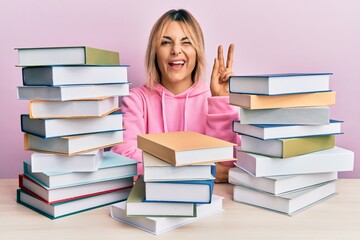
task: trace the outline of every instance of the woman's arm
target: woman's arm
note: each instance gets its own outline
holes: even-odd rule
[[[141,174],[143,173],[142,158],[142,151],[137,148],[137,135],[146,133],[145,132],[144,107],[145,105],[140,94],[135,91],[130,91],[130,95],[122,98],[121,110],[125,113],[123,116],[123,121],[125,130],[124,132],[123,143],[117,145],[112,147],[111,151],[136,160],[138,161],[138,173]]]

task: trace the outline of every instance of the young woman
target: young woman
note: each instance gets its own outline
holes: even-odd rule
[[[130,89],[130,96],[124,97],[122,101],[122,110],[126,113],[123,120],[126,130],[124,134],[124,142],[112,148],[112,151],[139,161],[138,168],[142,175],[141,150],[137,148],[137,134],[179,131],[193,131],[222,139],[231,142],[239,144],[241,139],[233,132],[231,127],[232,121],[238,119],[238,113],[228,103],[228,78],[233,75],[232,68],[234,46],[230,45],[225,65],[222,46],[218,47],[218,55],[215,59],[211,76],[210,89],[203,78],[205,65],[204,48],[204,43],[202,31],[197,21],[188,11],[181,9],[179,10],[170,10],[160,17],[153,27],[149,39],[146,55],[147,81],[145,86]],[[217,164],[216,182],[227,182],[228,169],[233,166],[232,162]]]

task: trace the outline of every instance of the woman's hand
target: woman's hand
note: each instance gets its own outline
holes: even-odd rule
[[[232,71],[233,58],[234,48],[234,44],[230,44],[228,51],[226,65],[225,65],[224,61],[223,48],[221,44],[218,48],[218,54],[217,58],[214,59],[214,63],[212,72],[211,77],[210,88],[212,96],[228,96],[229,94],[229,77],[235,75]]]

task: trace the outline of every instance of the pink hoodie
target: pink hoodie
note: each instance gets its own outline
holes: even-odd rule
[[[222,139],[233,143],[240,144],[240,139],[237,134],[232,132],[232,121],[238,119],[238,113],[233,107],[228,104],[228,97],[211,97],[210,89],[203,84],[198,84],[189,88],[181,94],[174,95],[160,84],[156,84],[153,91],[145,86],[130,89],[130,96],[123,97],[122,102],[121,109],[124,113],[123,120],[125,129],[124,134],[124,143],[115,146],[110,150],[136,160],[142,162],[141,150],[137,148],[137,135],[141,134],[180,131],[192,131],[197,132]],[[138,164],[138,170],[139,174],[143,174],[142,164]],[[232,165],[234,162],[227,162],[226,165]]]

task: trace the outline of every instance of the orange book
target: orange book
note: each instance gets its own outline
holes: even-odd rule
[[[243,108],[252,110],[255,109],[266,109],[279,108],[302,107],[306,107],[325,106],[334,105],[336,101],[336,92],[332,91],[327,92],[323,92],[309,93],[297,94],[275,95],[259,95],[245,94],[229,93],[229,103],[232,105],[239,106]]]
[[[234,160],[233,155],[233,148],[236,144],[198,133],[189,131],[182,132],[173,132],[149,134],[138,135],[137,142],[138,140],[138,148],[164,161],[176,166],[198,164],[196,163],[225,161]]]

